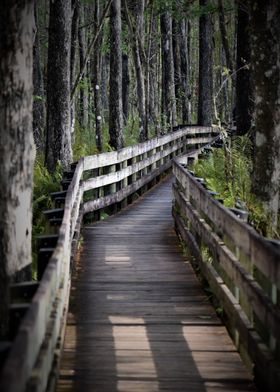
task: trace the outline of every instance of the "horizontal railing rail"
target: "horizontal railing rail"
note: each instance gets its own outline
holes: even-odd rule
[[[57,208],[46,212],[50,222],[57,227],[55,234],[42,236],[38,239],[40,245],[38,251],[38,277],[40,281],[35,291],[33,282],[24,283],[23,287],[13,287],[16,293],[22,292],[25,300],[29,289],[32,294],[25,313],[19,324],[15,337],[0,374],[0,390],[6,392],[41,391],[52,390],[56,376],[52,373],[57,366],[59,359],[62,343],[69,297],[71,266],[71,261],[76,248],[83,217],[86,213],[93,212],[121,202],[124,207],[127,203],[127,198],[153,181],[170,168],[174,157],[185,153],[190,150],[196,150],[214,141],[218,136],[217,129],[212,127],[198,127],[192,126],[182,128],[175,132],[117,151],[81,158],[77,164],[72,166],[72,172],[65,173],[67,178],[62,182],[63,187],[68,188],[63,191],[54,193],[53,197]],[[23,304],[17,303],[17,310]]]
[[[231,334],[242,354],[249,356],[254,365],[254,371],[257,382],[267,391],[275,391],[279,389],[280,381],[280,312],[279,301],[280,279],[280,243],[271,241],[261,236],[248,224],[242,220],[242,210],[238,216],[229,209],[223,206],[204,185],[202,179],[197,179],[192,171],[187,170],[188,156],[180,158],[173,161],[173,170],[176,180],[173,188],[175,201],[173,208],[173,214],[177,231],[190,250],[201,273],[208,282],[215,297],[219,303],[219,309],[225,314]]]

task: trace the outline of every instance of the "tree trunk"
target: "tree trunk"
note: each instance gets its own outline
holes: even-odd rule
[[[128,59],[128,55],[124,53],[122,55],[122,99],[123,109],[124,123],[126,124],[129,114],[129,89],[130,81],[129,72]]]
[[[161,16],[161,22],[162,44],[162,100],[163,106],[162,108],[163,116],[166,117],[167,125],[172,128],[172,127],[176,126],[176,100],[175,96],[174,73],[174,66],[172,44],[172,20],[169,11],[165,11]]]
[[[94,109],[95,121],[96,141],[96,145],[99,152],[102,152],[103,148],[102,120],[102,112],[101,89],[100,90],[101,82],[101,73],[102,51],[102,33],[100,32],[96,41],[94,54],[93,59],[93,69],[92,82],[94,93]],[[99,27],[100,21],[100,4],[99,0],[96,0],[95,5],[94,15],[95,25]],[[98,33],[95,30],[94,34]]]
[[[32,0],[1,0],[0,5],[0,50],[1,54],[0,61],[0,120],[1,124],[0,131],[0,174],[1,192],[0,217],[0,338],[7,334],[8,318],[9,294],[8,287],[9,279],[17,279],[17,275],[31,279],[31,259],[32,205],[33,167],[35,155],[32,126],[32,102],[33,88],[32,84],[33,54],[33,39],[34,5]]]
[[[70,125],[70,60],[71,38],[71,0],[56,0],[56,2],[50,1],[49,32],[48,61],[47,111],[47,132],[45,161],[47,167],[50,172],[54,172],[58,161],[61,161],[63,166],[67,167],[70,163],[72,159],[72,155]]]
[[[156,135],[159,135],[160,131],[159,120],[159,108],[158,97],[159,99],[157,84],[157,69],[159,54],[159,46],[157,41],[158,25],[158,18],[153,14],[151,18],[150,45],[150,52],[148,57],[149,67],[149,85],[148,106],[149,108],[148,115],[152,120],[154,124]]]
[[[145,85],[143,65],[144,60],[142,51],[143,47],[143,38],[144,4],[144,0],[142,0],[133,5],[133,12],[135,15],[135,30],[133,27],[129,9],[128,8],[126,2],[125,3],[126,16],[129,29],[131,43],[136,76],[137,94],[137,103],[139,115],[139,141],[141,142],[147,140],[148,136],[147,120],[146,116],[145,93]]]
[[[229,46],[228,38],[226,29],[225,16],[224,12],[223,1],[222,0],[218,0],[219,16],[219,23],[223,48],[225,54],[227,67],[232,73],[233,69],[233,63],[231,54]]]
[[[190,76],[189,64],[189,60],[188,39],[189,35],[188,22],[183,19],[179,22],[180,36],[180,46],[181,68],[181,81],[182,85],[181,90],[181,98],[182,116],[182,120],[183,124],[188,124],[190,121],[190,107],[189,109],[190,103],[190,81],[189,74]]]
[[[199,26],[199,78],[198,113],[198,124],[204,126],[209,126],[212,124],[213,104],[213,31],[212,18],[210,14],[204,14],[200,17]],[[199,0],[200,8],[209,5],[209,0]]]
[[[76,73],[77,53],[78,34],[79,18],[79,13],[80,7],[79,0],[72,0],[72,12],[71,35],[71,42],[70,65],[70,83],[71,91],[74,86]],[[71,103],[71,127],[72,143],[74,139],[75,121],[75,98]]]
[[[101,93],[102,105],[104,112],[105,113],[103,114],[108,113],[109,108],[108,95],[108,84],[109,72],[110,66],[109,68],[110,62],[110,57],[107,53],[102,56],[102,61],[101,80]],[[106,121],[108,121],[108,114],[106,117]]]
[[[109,130],[110,138],[109,143],[111,147],[117,150],[121,149],[124,145],[123,136],[123,120],[122,97],[122,69],[121,36],[121,5],[120,0],[113,0],[111,5],[110,24],[110,78],[109,85],[110,83],[109,102]]]
[[[280,173],[280,64],[280,26],[279,22],[280,8],[280,4],[278,0],[270,0],[267,4],[260,0],[255,1],[249,0],[251,15],[250,19],[251,47],[252,81],[254,79],[254,96],[255,108],[254,112],[255,132],[254,160],[253,179],[253,190],[260,201],[262,201],[265,207],[271,216],[273,228],[276,228],[279,223],[279,195]]]
[[[89,87],[87,81],[87,75],[84,75],[83,80],[82,86],[80,88],[80,103],[79,107],[80,119],[80,123],[83,128],[86,129],[88,128],[89,116],[89,112],[88,93]],[[85,6],[81,5],[80,10],[80,24],[78,32],[79,48],[79,66],[81,70],[83,68],[86,55],[86,42],[85,29],[83,26],[85,21],[84,18],[84,7]]]
[[[177,116],[180,120],[182,111],[181,108],[182,85],[181,68],[180,44],[181,40],[180,31],[180,26],[179,21],[178,23],[174,17],[172,20],[172,28],[173,32],[172,39],[173,57],[174,63],[174,75],[175,93]]]
[[[33,50],[33,95],[34,99],[33,104],[33,131],[34,139],[36,146],[39,151],[43,151],[44,147],[44,140],[45,118],[45,107],[44,86],[43,77],[40,60],[40,53],[39,36],[38,27],[37,6],[35,1],[34,6],[34,14],[35,26]]]
[[[251,62],[249,32],[249,10],[244,9],[244,5],[238,4],[238,11],[237,34],[237,42],[236,87],[236,106],[235,110],[236,132],[239,135],[243,135],[247,133],[251,127],[252,114],[253,110],[253,97],[250,75],[251,72],[249,67]]]

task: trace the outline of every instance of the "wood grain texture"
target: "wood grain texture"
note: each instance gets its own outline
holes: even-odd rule
[[[142,391],[187,391],[191,392],[218,391],[251,391],[255,390],[250,376],[243,364],[224,327],[221,323],[187,260],[183,255],[173,228],[173,222],[171,212],[171,180],[167,179],[120,213],[106,220],[84,228],[84,244],[82,252],[76,262],[76,269],[72,281],[70,305],[63,355],[57,388],[57,392],[68,391],[111,391],[133,392]]]

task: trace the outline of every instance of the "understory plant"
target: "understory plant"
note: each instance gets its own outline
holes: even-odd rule
[[[52,202],[51,198],[50,193],[60,190],[60,183],[62,179],[62,165],[58,163],[56,170],[53,174],[50,174],[44,164],[42,156],[37,156],[34,168],[34,177],[33,200],[33,233],[32,238],[33,258],[35,257],[36,237],[41,234],[46,233],[47,221],[43,213],[44,210],[48,209],[53,208]]]
[[[261,204],[256,198],[251,191],[251,181],[253,166],[252,159],[253,155],[252,144],[249,136],[236,136],[233,138],[226,137],[224,140],[224,147],[215,149],[203,159],[200,159],[194,168],[196,175],[203,178],[206,182],[208,189],[218,193],[220,198],[222,198],[225,206],[239,208],[248,211],[249,215],[249,223],[262,235],[277,238],[280,236],[276,233],[272,233],[269,220]]]

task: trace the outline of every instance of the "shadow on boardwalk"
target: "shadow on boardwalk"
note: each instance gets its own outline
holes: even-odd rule
[[[112,392],[169,391],[208,392],[250,391],[254,390],[250,376],[244,367],[225,329],[221,324],[187,261],[182,254],[173,227],[171,212],[171,180],[167,179],[131,206],[115,216],[84,229],[84,245],[73,279],[69,312],[64,351],[57,391],[93,391]]]

